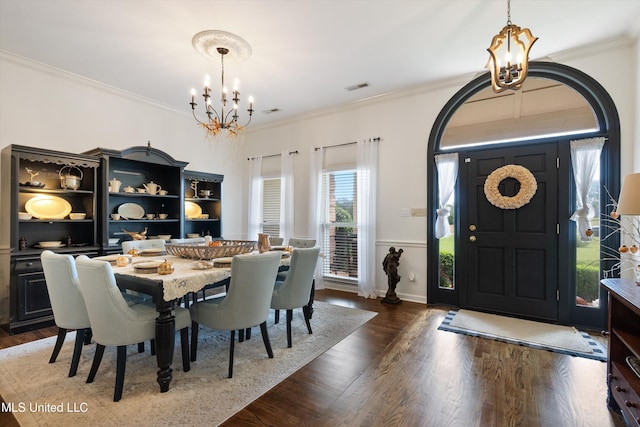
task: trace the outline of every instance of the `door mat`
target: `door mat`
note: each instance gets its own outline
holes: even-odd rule
[[[606,361],[608,352],[586,332],[580,331],[573,327],[557,325],[502,316],[467,310],[450,310],[438,329],[473,336],[550,351],[558,353],[602,361]]]

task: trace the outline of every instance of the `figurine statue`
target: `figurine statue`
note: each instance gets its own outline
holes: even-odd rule
[[[30,182],[34,182],[34,177],[40,174],[38,173],[40,172],[35,172],[35,173],[29,168],[25,168],[26,172],[30,175]]]
[[[396,251],[395,247],[390,247],[389,252],[385,257],[382,263],[383,269],[388,277],[388,290],[385,296],[380,302],[394,304],[399,304],[402,302],[396,294],[395,290],[398,282],[400,281],[401,277],[398,273],[398,269],[400,257],[403,252],[403,248]]]
[[[133,240],[146,240],[147,228],[146,226],[143,231],[139,232],[131,232],[124,229],[122,229],[122,231],[130,235]]]
[[[198,195],[198,188],[197,188],[200,181],[196,179],[191,181],[190,186],[191,189],[194,190],[194,194],[192,198],[199,198]]]

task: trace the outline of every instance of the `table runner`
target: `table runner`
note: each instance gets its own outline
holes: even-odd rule
[[[139,277],[164,283],[163,284],[163,300],[168,301],[177,299],[191,292],[197,292],[207,285],[225,280],[231,276],[231,269],[227,267],[223,268],[214,267],[206,270],[200,270],[193,267],[198,260],[182,258],[170,255],[163,256],[144,257],[144,260],[166,260],[173,264],[175,271],[169,275],[161,275],[157,273],[135,273],[132,264],[122,267],[113,266],[114,273]],[[286,266],[290,265],[290,257],[281,260],[280,266]],[[142,257],[135,257],[133,262],[140,262]]]

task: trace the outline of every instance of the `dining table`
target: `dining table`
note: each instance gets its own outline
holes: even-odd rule
[[[229,265],[220,267],[203,268],[203,264],[197,260],[164,254],[157,256],[141,256],[133,257],[131,262],[125,266],[112,265],[118,287],[122,290],[129,290],[144,294],[150,295],[158,313],[156,320],[156,355],[158,367],[157,378],[161,392],[168,392],[172,378],[172,369],[175,341],[175,319],[173,312],[177,301],[181,298],[186,302],[190,294],[194,294],[207,287],[224,286],[228,288],[231,276],[231,269]],[[174,271],[170,274],[160,274],[152,270],[148,272],[136,267],[142,264],[160,260],[172,263]],[[290,264],[290,258],[283,252],[279,270],[287,270]]]

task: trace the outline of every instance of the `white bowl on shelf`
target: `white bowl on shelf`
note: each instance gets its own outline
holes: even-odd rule
[[[196,238],[201,237],[199,233],[189,233],[185,236],[188,238]]]
[[[159,239],[161,239],[167,241],[171,239],[171,235],[169,234],[160,234],[156,237]]]
[[[41,241],[37,244],[42,248],[57,248],[63,245],[61,241]]]
[[[85,213],[71,213],[70,212],[69,217],[71,220],[82,220],[86,218],[87,214]]]
[[[18,215],[18,219],[21,220],[28,220],[32,219],[32,214],[31,214],[27,212],[19,212]]]
[[[109,246],[116,246],[118,244],[119,240],[119,238],[109,238],[108,241]]]

